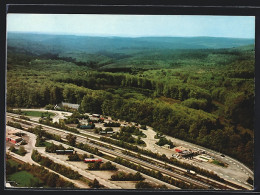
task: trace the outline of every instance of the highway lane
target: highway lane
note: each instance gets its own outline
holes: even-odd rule
[[[137,164],[139,164],[151,169],[153,169],[161,172],[172,177],[182,180],[186,182],[201,186],[207,189],[211,187],[210,185],[202,183],[202,182],[191,179],[170,171],[159,166],[153,165],[155,164],[148,163],[139,159],[126,155],[125,155],[120,152],[114,151],[114,150],[99,146],[99,145],[91,143],[88,141],[90,140],[85,137],[82,137],[76,134],[73,134],[77,136],[77,142],[87,144],[93,147],[98,149],[103,152],[110,154],[114,155],[112,156],[117,156],[133,162]],[[70,133],[66,132],[61,132],[54,129],[48,129],[48,128],[44,130],[46,130],[57,135],[58,135],[62,136],[60,137],[66,140],[66,135]]]
[[[98,146],[98,145],[91,143],[88,143],[93,145],[91,146],[98,148],[103,151],[109,152],[127,159],[134,161],[147,167],[155,169],[161,171],[161,172],[169,175],[176,178],[187,181],[188,182],[208,188],[210,187],[210,185],[200,182],[191,179],[175,173],[176,174],[174,174],[167,169],[164,169],[158,166],[152,164],[152,165],[144,161],[142,161],[139,159],[134,158],[117,152],[117,153],[111,150],[111,151],[106,148]],[[68,134],[69,132],[44,125],[40,124],[44,127],[48,128],[48,130],[54,132],[55,134],[59,134],[62,136],[65,138],[64,135],[64,133]],[[83,136],[77,134],[73,134],[75,135],[79,138],[76,139],[82,139],[83,143],[85,142],[87,138]],[[17,117],[17,115],[8,113],[8,115],[10,115],[14,117]],[[40,125],[38,123],[30,122],[33,123],[36,125]],[[62,133],[57,133],[57,132],[61,132]],[[106,144],[108,143],[104,143],[102,144]],[[101,141],[98,142],[102,143]],[[97,141],[96,139],[95,141]],[[110,143],[109,145],[111,145]],[[122,149],[121,147],[120,149]],[[232,190],[232,187],[231,188]]]

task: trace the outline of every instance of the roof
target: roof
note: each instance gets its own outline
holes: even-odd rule
[[[78,109],[80,105],[78,104],[74,104],[63,102],[62,103],[61,102],[62,106],[66,106],[70,108]]]
[[[17,140],[18,139],[22,139],[22,138],[18,136],[13,135],[8,137],[11,139]]]

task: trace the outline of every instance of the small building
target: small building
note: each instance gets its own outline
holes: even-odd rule
[[[92,114],[92,117],[100,118],[100,114]]]
[[[175,147],[174,150],[175,151],[179,153],[180,153],[185,150],[186,150],[188,149],[182,146],[177,146],[179,147]]]
[[[78,110],[80,105],[79,104],[75,104],[63,102],[61,102],[61,104],[56,106],[61,107],[66,107],[71,108],[77,110]]]
[[[23,138],[13,135],[10,135],[6,136],[6,141],[10,141],[10,142],[15,144],[23,140],[21,139]]]

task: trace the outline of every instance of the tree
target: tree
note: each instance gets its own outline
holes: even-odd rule
[[[247,182],[252,185],[253,185],[253,180],[250,176],[247,180]]]
[[[62,89],[56,86],[53,86],[50,91],[50,103],[52,104],[56,104],[61,102],[62,100]]]
[[[21,146],[18,151],[20,154],[20,155],[24,156],[27,152],[24,147],[25,146]]]
[[[51,172],[49,172],[46,176],[46,184],[51,187],[55,187],[56,185],[56,183],[59,178],[59,176],[58,175]]]
[[[12,152],[15,152],[16,150],[14,146],[12,146],[8,149]]]
[[[101,186],[98,180],[96,179],[94,179],[94,181],[89,183],[90,187],[93,188],[100,188]]]
[[[136,172],[136,174],[134,176],[134,180],[138,181],[139,180],[144,180],[144,177],[139,173],[141,172]]]
[[[72,135],[73,134],[68,134],[66,137],[66,138],[68,141],[70,145],[75,146],[76,142],[76,136]]]
[[[81,160],[78,154],[76,153],[74,154],[72,154],[68,156],[69,161],[80,161]]]
[[[135,189],[150,189],[154,188],[152,185],[147,182],[139,181],[141,182],[136,183],[135,187],[137,188]]]

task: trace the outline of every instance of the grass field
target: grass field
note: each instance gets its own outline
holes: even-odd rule
[[[12,167],[20,165],[19,164],[19,163],[11,159],[8,159],[9,164],[10,163]]]
[[[43,147],[45,147],[51,146],[51,143],[46,141],[42,143],[46,146]]]
[[[12,150],[10,151],[13,152],[21,156],[25,156],[26,152],[27,154],[26,150],[23,152],[21,152],[21,150],[15,148]],[[9,148],[9,150],[10,150],[10,149]]]
[[[8,175],[8,180],[12,181],[16,181],[14,182],[18,183],[17,187],[33,187],[33,185],[37,183],[41,183],[41,181],[37,178],[35,177],[31,174],[25,171],[19,171],[21,172],[17,172],[9,176]]]
[[[223,167],[225,166],[224,163],[220,162],[216,160],[213,160],[212,163]]]
[[[41,117],[43,115],[44,117],[48,117],[46,116],[50,115],[50,117],[55,116],[55,114],[50,112],[46,112],[36,111],[22,111],[23,114],[27,116]]]

